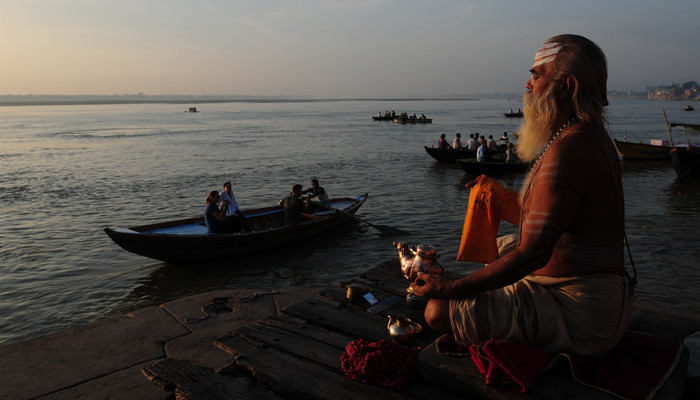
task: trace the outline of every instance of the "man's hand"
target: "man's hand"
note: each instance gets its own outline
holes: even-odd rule
[[[420,296],[435,298],[445,297],[449,297],[447,290],[451,282],[442,275],[427,274],[422,272],[418,272],[415,279],[411,285],[414,294]]]

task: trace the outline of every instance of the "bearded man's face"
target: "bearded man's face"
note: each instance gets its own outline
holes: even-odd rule
[[[524,121],[516,134],[518,140],[517,149],[518,157],[525,161],[533,161],[544,148],[552,137],[559,110],[557,99],[558,93],[556,81],[550,80],[545,88],[536,95],[531,89],[525,92],[523,97],[524,109],[523,107]]]

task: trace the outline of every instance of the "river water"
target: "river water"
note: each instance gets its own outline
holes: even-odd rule
[[[13,106],[0,108],[0,344],[8,344],[185,295],[221,288],[312,286],[336,284],[397,255],[392,240],[433,244],[441,255],[440,261],[453,272],[469,272],[480,265],[455,261],[469,193],[464,185],[474,178],[456,166],[438,164],[424,152],[423,145],[434,145],[442,132],[451,140],[460,131],[464,142],[470,132],[498,136],[516,131],[520,120],[504,118],[502,112],[523,107],[519,99],[473,100],[229,102],[197,105],[199,113],[184,112],[190,105],[164,104]],[[295,182],[308,187],[315,177],[331,196],[371,195],[357,215],[371,223],[391,226],[413,233],[405,237],[384,237],[366,224],[350,224],[321,237],[260,254],[222,261],[217,264],[183,266],[162,263],[123,251],[104,234],[103,227],[122,227],[201,215],[207,193],[231,179],[238,202],[244,209],[270,205],[287,194]],[[678,182],[669,162],[624,162],[623,171],[627,218],[626,229],[639,276],[638,298],[647,303],[700,315],[700,184]],[[611,136],[633,140],[668,139],[662,109],[666,110],[671,122],[700,123],[700,112],[682,112],[683,104],[675,102],[612,99],[608,112]],[[406,125],[373,121],[370,116],[386,111],[424,113],[435,120],[431,125]],[[508,188],[519,190],[524,174],[499,179]],[[676,142],[688,141],[689,135],[677,127],[672,130]],[[516,228],[503,221],[501,233],[515,232]]]

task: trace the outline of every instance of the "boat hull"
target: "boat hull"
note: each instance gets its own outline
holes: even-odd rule
[[[427,153],[437,161],[443,163],[450,163],[454,164],[458,159],[476,158],[476,150],[467,150],[466,148],[452,149],[442,149],[435,147],[424,146]],[[499,155],[505,153],[505,149],[501,149],[493,151],[489,151],[489,155]]]
[[[668,160],[670,157],[670,152],[673,148],[670,146],[658,145],[620,141],[614,138],[614,142],[620,156],[624,159],[631,160],[631,159],[638,160]]]
[[[691,149],[675,148],[670,152],[671,162],[680,180],[700,180],[700,151]]]
[[[517,173],[527,171],[531,164],[522,162],[512,163],[507,163],[503,161],[489,161],[477,162],[475,158],[470,158],[468,159],[459,159],[456,161],[465,172],[475,175],[499,175],[513,173]]]
[[[503,113],[504,116],[508,118],[521,118],[523,117],[523,113],[521,112],[514,112],[510,113]]]
[[[476,150],[458,149],[440,149],[436,147],[432,147],[424,146],[427,153],[432,157],[439,162],[446,163],[455,163],[457,159],[464,158],[472,158],[476,156]]]
[[[667,145],[661,145],[629,142],[613,139],[619,155],[624,159],[631,160],[667,160],[670,158],[670,154],[674,147]],[[685,148],[689,146],[696,151],[700,150],[699,146],[692,144],[688,145],[676,145],[676,148]]]
[[[398,117],[393,119],[394,124],[395,123],[404,124],[428,124],[432,123],[433,119],[431,118],[423,118],[425,119],[417,118],[398,118]]]
[[[279,206],[245,211],[248,223],[253,227],[254,232],[225,233],[208,234],[202,217],[199,217],[122,229],[105,228],[105,232],[114,242],[127,251],[153,259],[180,264],[214,261],[257,252],[291,243],[318,235],[347,222],[367,199],[367,194],[353,198],[332,199],[332,206],[342,212],[323,211],[316,213],[322,217],[312,220],[304,219],[300,225],[284,226],[284,209]]]

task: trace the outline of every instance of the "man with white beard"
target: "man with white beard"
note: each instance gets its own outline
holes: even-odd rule
[[[491,339],[514,341],[550,353],[563,352],[585,356],[601,355],[611,351],[624,334],[631,314],[633,282],[624,269],[623,239],[624,233],[624,206],[620,167],[616,151],[606,131],[603,109],[608,104],[606,94],[607,68],[605,55],[595,43],[578,35],[560,35],[550,39],[537,51],[524,97],[524,122],[518,135],[518,157],[534,163],[520,193],[520,221],[518,238],[513,250],[499,254],[499,258],[465,277],[453,280],[440,276],[419,273],[412,285],[415,295],[430,297],[425,313],[426,320],[434,330],[451,334],[458,345],[467,346]]]

